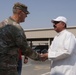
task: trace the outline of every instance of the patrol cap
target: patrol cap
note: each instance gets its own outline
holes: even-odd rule
[[[28,10],[27,11],[27,6],[21,3],[18,2],[14,4],[13,9],[19,9],[23,11],[24,13],[29,14],[30,14]]]

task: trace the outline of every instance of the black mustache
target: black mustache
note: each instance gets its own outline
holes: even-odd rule
[[[54,28],[56,28],[56,25],[53,25]]]

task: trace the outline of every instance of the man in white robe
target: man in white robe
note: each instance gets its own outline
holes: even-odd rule
[[[52,20],[53,25],[54,29],[58,34],[54,37],[54,40],[53,40],[51,45],[48,50],[48,53],[44,54],[42,54],[42,57],[45,57],[46,60],[47,58],[51,60],[51,70],[50,75],[76,75],[76,39],[74,35],[70,32],[66,30],[67,20],[65,17],[61,16],[60,16],[58,17],[57,18]]]

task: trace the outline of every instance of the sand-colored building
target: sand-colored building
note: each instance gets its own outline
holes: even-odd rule
[[[27,36],[27,41],[29,42],[30,46],[35,45],[43,45],[41,44],[48,45],[48,47],[51,43],[51,42],[56,34],[57,34],[54,30],[53,28],[45,28],[47,29],[44,28],[42,29],[33,29],[25,30],[26,38]],[[76,27],[68,27],[67,30],[71,32],[76,36]]]

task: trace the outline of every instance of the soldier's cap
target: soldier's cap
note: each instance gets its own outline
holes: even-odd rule
[[[21,3],[18,2],[14,4],[13,9],[19,9],[23,11],[24,13],[29,14],[30,14],[28,10],[27,11],[27,6]]]

